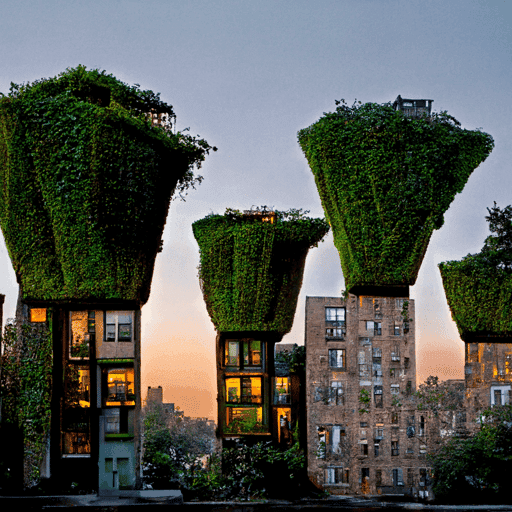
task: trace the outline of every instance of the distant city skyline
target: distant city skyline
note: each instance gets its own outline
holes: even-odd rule
[[[434,99],[433,111],[447,111],[469,129],[479,128],[495,137],[495,150],[472,175],[445,215],[444,227],[434,232],[411,296],[416,301],[418,383],[435,374],[443,379],[463,377],[463,346],[449,311],[436,264],[480,251],[488,232],[485,216],[495,200],[501,208],[512,203],[512,125],[510,115],[512,72],[512,3],[503,1],[453,0],[368,2],[324,0],[315,5],[305,0],[247,3],[232,0],[179,2],[165,0],[70,3],[63,0],[48,0],[44,3],[23,0],[3,3],[0,24],[1,63],[0,91],[7,95],[10,85],[50,77],[79,64],[108,71],[122,81],[161,93],[161,98],[175,107],[179,131],[190,126],[190,134],[198,134],[220,150],[209,155],[199,171],[205,181],[189,193],[185,202],[173,201],[164,233],[163,252],[157,256],[150,299],[142,309],[142,389],[162,385],[164,402],[173,402],[190,416],[216,418],[215,331],[207,313],[197,278],[199,252],[190,224],[212,212],[223,213],[226,208],[247,209],[254,205],[268,205],[280,210],[301,207],[317,218],[324,215],[311,172],[296,140],[296,133],[335,108],[335,100],[389,103],[397,97]],[[304,344],[305,296],[339,296],[345,285],[338,256],[330,235],[309,253],[293,329],[282,342]],[[5,244],[0,236],[0,293],[5,294],[4,320],[14,316],[18,287]]]

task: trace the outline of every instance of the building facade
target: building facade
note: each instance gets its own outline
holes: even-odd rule
[[[42,304],[23,303],[18,303],[17,322],[42,326],[50,330],[53,351],[51,421],[41,476],[51,481],[55,489],[65,490],[74,481],[81,489],[97,491],[101,495],[115,495],[124,490],[140,488],[140,369],[140,309],[131,304],[89,304],[46,307]]]
[[[313,483],[333,494],[380,493],[410,494],[426,497],[425,492],[428,483],[426,415],[415,407],[411,394],[416,390],[415,330],[414,301],[406,297],[374,297],[349,294],[347,299],[326,297],[306,297],[306,375],[308,474]]]

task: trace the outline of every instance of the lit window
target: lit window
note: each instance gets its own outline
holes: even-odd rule
[[[290,386],[289,377],[275,377],[274,404],[291,404]]]
[[[225,340],[225,356],[224,358],[225,366],[231,366],[240,368],[255,367],[262,367],[262,354],[263,342],[259,340],[247,339],[243,340]]]
[[[262,381],[261,377],[234,377],[226,379],[226,403],[262,403]]]
[[[104,394],[104,406],[135,405],[134,376],[134,368],[110,368],[103,370],[104,380],[103,392]]]
[[[46,308],[31,308],[30,311],[30,322],[36,323],[45,322],[46,322],[47,316],[47,312]]]

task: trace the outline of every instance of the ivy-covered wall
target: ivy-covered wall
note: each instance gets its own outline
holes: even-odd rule
[[[488,266],[480,254],[467,257],[460,261],[451,261],[439,264],[443,284],[449,307],[462,339],[469,342],[476,336],[494,336],[512,338],[512,273],[505,270]],[[493,341],[491,337],[488,341]]]
[[[471,173],[490,153],[494,144],[492,137],[486,133],[462,129],[454,118],[444,113],[421,118],[406,117],[401,111],[395,111],[390,104],[379,105],[374,103],[346,105],[342,100],[335,112],[325,114],[320,120],[298,133],[298,140],[313,173],[327,219],[333,228],[334,242],[339,252],[347,290],[352,291],[361,286],[403,286],[414,284],[432,232],[443,225],[443,215],[453,200],[456,193],[461,192]]]
[[[79,66],[55,77],[21,85],[12,84],[9,95],[0,97],[0,224],[21,289],[23,299],[54,301],[77,299],[99,300],[106,299],[134,300],[144,305],[148,298],[155,256],[158,251],[171,197],[176,190],[181,193],[202,178],[193,175],[194,166],[199,167],[211,147],[204,141],[172,130],[173,107],[161,101],[158,94],[124,84],[111,75]],[[150,112],[164,120],[160,126],[153,125],[148,117]]]
[[[508,342],[512,336],[512,206],[510,205],[502,209],[494,203],[493,207],[488,209],[489,214],[486,218],[491,234],[486,238],[482,251],[474,255],[469,254],[460,261],[450,261],[438,264],[439,266],[448,303],[462,339],[469,342],[480,336],[506,337]],[[498,341],[493,339],[486,341]]]
[[[227,210],[225,215],[210,215],[193,223],[193,231],[200,249],[200,261],[199,276],[208,312],[218,332],[247,331],[264,331],[283,335],[291,330],[308,250],[322,239],[329,229],[326,220],[309,218],[297,210],[289,212],[276,212],[277,216],[275,223],[263,222],[258,216],[244,215],[237,211]]]

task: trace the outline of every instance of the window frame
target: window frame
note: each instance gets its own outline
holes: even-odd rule
[[[328,355],[329,367],[344,370],[346,370],[346,349],[328,349]],[[341,353],[341,358],[342,366],[338,366],[340,354],[337,353]],[[335,360],[336,365],[331,364]],[[336,353],[335,355],[334,357],[334,353]]]
[[[134,338],[135,310],[103,310],[103,342],[108,343],[134,343]],[[121,338],[120,333],[120,327],[121,325],[125,326],[130,324],[130,339]],[[128,324],[127,322],[119,322],[119,315],[130,315],[132,321]],[[109,339],[108,326],[112,326],[113,324],[114,326],[115,339]],[[107,323],[108,314],[115,315],[115,324]]]
[[[265,369],[266,343],[264,340],[253,338],[226,338],[224,341],[224,348],[222,358],[224,368],[229,369],[233,369],[233,371],[258,371],[263,372]],[[236,343],[238,347],[237,358],[238,356],[238,364],[231,364],[229,361],[229,348],[230,343]],[[251,350],[251,342],[260,342],[260,350]],[[254,354],[259,352],[259,364],[254,364],[253,360]],[[245,349],[247,346],[247,357],[249,361],[247,364],[245,360]]]

